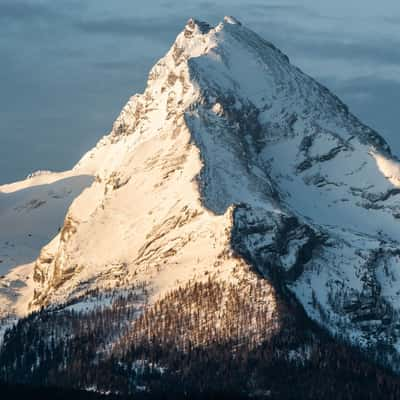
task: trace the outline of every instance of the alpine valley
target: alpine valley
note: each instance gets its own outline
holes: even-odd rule
[[[0,379],[11,384],[54,386],[149,398],[191,398],[346,399],[399,399],[400,391],[400,164],[382,137],[359,121],[335,95],[291,64],[287,56],[230,16],[214,27],[191,18],[167,54],[151,69],[145,93],[131,97],[110,131],[72,170],[63,173],[37,172],[21,182],[0,186],[0,306],[1,322]]]

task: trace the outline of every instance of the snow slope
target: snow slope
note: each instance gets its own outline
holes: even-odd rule
[[[203,22],[190,20],[169,51],[151,70],[145,93],[131,97],[109,133],[67,175],[83,184],[68,197],[77,196],[69,208],[62,228],[58,234],[55,209],[43,210],[55,224],[46,223],[46,233],[32,228],[32,234],[42,238],[31,253],[24,250],[25,227],[18,234],[18,252],[26,258],[13,262],[16,266],[30,261],[38,246],[53,237],[42,250],[34,265],[26,269],[35,280],[28,286],[34,294],[14,301],[18,312],[68,301],[94,288],[126,287],[133,282],[146,282],[154,301],[185,282],[205,279],[210,273],[222,280],[238,283],[256,270],[271,283],[295,295],[310,317],[334,333],[364,348],[378,349],[383,343],[386,347],[379,356],[395,366],[400,346],[400,288],[398,282],[400,229],[399,224],[400,165],[381,136],[355,118],[338,98],[290,63],[286,55],[230,16],[214,28]],[[89,176],[94,176],[94,182],[78,196],[79,191],[89,183]],[[35,210],[35,204],[23,198],[22,203]],[[273,289],[265,302],[275,303]],[[16,212],[6,214],[6,218],[16,218],[20,215]],[[14,190],[1,187],[2,192]],[[45,176],[33,179],[51,179]]]
[[[42,247],[52,239],[62,227],[67,210],[74,199],[87,187],[91,185],[93,177],[88,174],[76,174],[72,172],[60,173],[49,173],[33,174],[24,181],[6,185],[0,186],[0,296],[1,300],[0,313],[4,314],[10,311],[9,307],[15,297],[26,289],[30,292],[31,287],[33,263],[37,258]]]

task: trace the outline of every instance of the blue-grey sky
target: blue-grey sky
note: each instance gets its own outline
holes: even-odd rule
[[[204,0],[0,0],[0,183],[21,179],[33,170],[42,169],[61,170],[70,168],[102,136],[108,132],[114,119],[130,95],[143,90],[149,69],[168,49],[190,16],[216,24],[226,15],[233,15],[287,53],[292,62],[327,86],[346,102],[352,111],[386,138],[396,154],[400,155],[400,139],[397,117],[400,101],[400,2],[396,0],[334,0],[221,0],[217,2]]]

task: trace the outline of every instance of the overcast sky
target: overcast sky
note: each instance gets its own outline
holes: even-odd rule
[[[221,0],[217,1],[150,0],[0,0],[0,183],[21,179],[30,172],[39,169],[61,170],[70,168],[102,136],[107,133],[122,106],[131,95],[143,90],[149,69],[169,48],[177,35],[191,16],[216,24],[226,15],[233,15],[287,53],[292,62],[327,86],[346,102],[352,111],[365,122],[380,132],[389,142],[394,152],[400,155],[400,138],[397,119],[400,105],[400,0],[373,1],[369,0],[274,0]]]

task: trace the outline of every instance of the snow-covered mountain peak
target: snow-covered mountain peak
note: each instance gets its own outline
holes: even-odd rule
[[[378,146],[380,151],[388,152],[389,148],[382,138],[370,129],[364,127],[356,132],[349,132],[348,126],[354,127],[358,122],[341,101],[324,87],[320,85],[291,64],[288,57],[272,44],[259,36],[232,17],[225,17],[223,22],[214,27],[191,18],[185,28],[178,36],[170,51],[151,71],[147,92],[155,85],[167,77],[171,83],[175,76],[192,85],[196,85],[203,97],[202,101],[211,102],[222,93],[233,98],[240,109],[241,104],[256,106],[260,111],[260,121],[278,117],[287,125],[293,124],[294,119],[300,124],[313,118],[315,123],[322,125],[326,119],[331,120],[335,118],[337,124],[341,124],[344,128],[340,134],[346,140],[355,133],[360,139],[374,147]],[[307,133],[307,128],[299,131],[303,135]]]
[[[310,316],[332,332],[344,335],[347,339],[364,347],[385,344],[395,353],[400,349],[400,293],[397,289],[400,261],[399,197],[400,166],[382,137],[359,121],[335,95],[294,66],[281,51],[231,17],[215,27],[193,19],[189,21],[168,52],[150,71],[146,90],[130,99],[115,122],[111,131],[67,174],[95,178],[80,180],[79,193],[69,208],[63,225],[30,268],[35,282],[23,301],[33,309],[76,299],[90,291],[117,287],[123,289],[142,281],[148,286],[152,302],[188,282],[201,281],[212,275],[216,279],[236,284],[264,278],[270,294],[265,300],[276,306],[275,285],[284,293],[294,295]],[[25,181],[24,187],[55,178],[52,173]]]
[[[197,33],[204,34],[208,33],[212,28],[207,22],[197,20],[194,18],[190,18],[187,23],[185,29],[186,37],[189,37]]]

